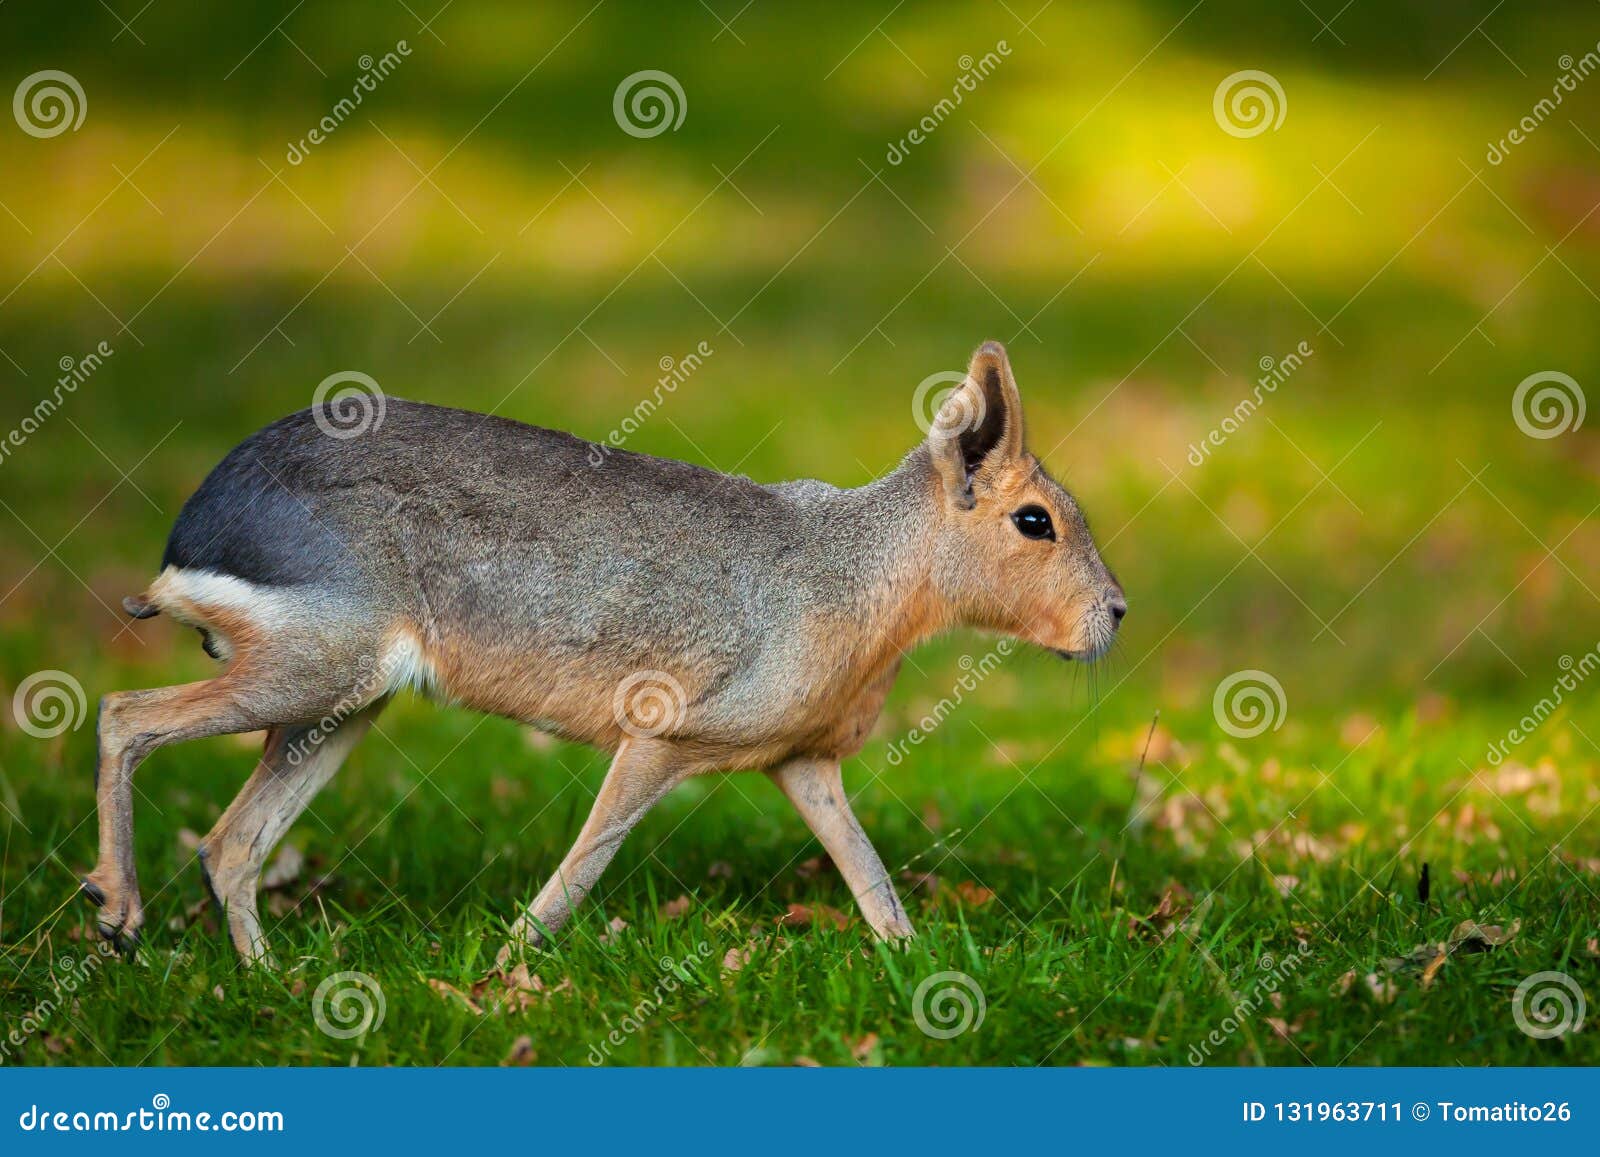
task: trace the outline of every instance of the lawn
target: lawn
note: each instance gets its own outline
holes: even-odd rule
[[[1514,400],[1520,382],[1555,371],[1592,393],[1600,362],[1600,91],[1579,86],[1497,165],[1484,155],[1600,37],[1591,7],[1554,5],[1527,19],[1405,5],[1338,18],[1331,38],[1298,6],[1103,5],[1025,16],[939,5],[813,21],[774,6],[671,18],[639,5],[586,3],[523,14],[448,9],[430,35],[402,5],[345,5],[296,14],[247,5],[217,28],[157,4],[122,38],[109,14],[70,28],[0,7],[5,78],[65,68],[89,94],[83,127],[49,139],[1,128],[0,443],[68,376],[60,407],[0,457],[0,1056],[5,1064],[1166,1064],[1590,1064],[1600,1059],[1595,1026],[1553,1035],[1522,982],[1542,972],[1600,1002],[1600,597],[1600,444],[1591,421],[1546,438]],[[553,950],[510,973],[494,965],[506,928],[569,847],[606,769],[602,754],[449,707],[402,698],[290,833],[261,907],[281,969],[241,971],[209,907],[193,848],[249,773],[259,735],[159,750],[137,776],[137,861],[149,923],[136,959],[106,957],[75,885],[95,860],[93,703],[104,692],[202,679],[212,667],[193,635],[162,618],[129,626],[117,603],[149,582],[180,504],[228,448],[342,370],[361,370],[388,394],[483,410],[603,439],[660,392],[626,445],[772,481],[807,476],[854,487],[884,472],[918,439],[913,392],[990,337],[1007,342],[1027,407],[1030,445],[1079,497],[1132,608],[1115,651],[1093,668],[962,632],[915,651],[846,785],[920,932],[907,947],[875,945],[827,858],[764,776],[712,776],[682,785],[640,825]],[[683,127],[646,140],[620,131],[611,104],[619,79],[647,67],[670,71],[689,96]],[[1265,68],[1288,94],[1282,126],[1250,138],[1222,131],[1211,100],[1221,77]],[[297,165],[283,152],[350,90],[359,61],[406,38],[412,53]],[[900,164],[884,153],[1002,37],[1008,54]],[[59,730],[18,711],[12,696],[40,671],[84,690]],[[666,391],[657,382],[703,344],[713,352]]]

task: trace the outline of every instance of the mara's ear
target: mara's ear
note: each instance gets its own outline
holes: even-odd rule
[[[928,440],[933,462],[952,504],[969,510],[975,505],[974,480],[985,464],[1016,460],[1023,454],[1023,420],[1020,397],[1004,346],[992,340],[983,344],[973,355],[965,381],[948,395],[933,421]]]

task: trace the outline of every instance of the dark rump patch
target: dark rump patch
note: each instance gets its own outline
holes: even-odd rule
[[[302,486],[308,465],[305,429],[312,424],[308,411],[269,425],[237,447],[212,471],[185,504],[170,534],[161,565],[211,571],[266,585],[293,585],[328,581],[356,571],[349,554],[315,513],[316,489]]]

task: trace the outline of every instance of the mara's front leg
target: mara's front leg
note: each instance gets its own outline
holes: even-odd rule
[[[802,757],[790,761],[766,772],[795,807],[835,863],[852,892],[865,919],[880,939],[893,940],[911,937],[915,934],[885,867],[853,813],[843,788],[840,764],[837,760]]]
[[[618,749],[586,821],[575,842],[557,870],[526,911],[512,926],[512,941],[499,953],[502,965],[513,956],[520,944],[542,945],[546,937],[558,931],[595,884],[628,833],[656,802],[688,775],[693,766],[690,760],[664,740],[625,738]]]

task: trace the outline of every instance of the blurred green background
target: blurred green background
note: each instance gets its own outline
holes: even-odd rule
[[[178,506],[220,456],[257,426],[303,405],[330,373],[360,370],[393,395],[482,410],[603,439],[655,391],[664,360],[712,349],[626,445],[772,481],[805,475],[856,486],[889,469],[918,437],[912,392],[990,337],[1007,342],[1027,406],[1031,446],[1080,498],[1132,605],[1117,651],[1090,677],[1025,655],[975,693],[919,759],[886,770],[885,746],[952,686],[967,637],[931,646],[908,667],[864,761],[914,812],[946,790],[975,810],[1020,806],[1015,844],[1054,841],[1061,821],[1030,792],[1003,806],[1024,771],[1072,785],[1062,808],[1126,810],[1128,771],[1159,708],[1161,789],[1180,801],[1195,782],[1213,803],[1289,774],[1365,776],[1318,826],[1342,857],[1382,845],[1366,872],[1419,859],[1411,845],[1445,816],[1433,859],[1531,863],[1556,844],[1592,890],[1600,717],[1585,686],[1515,756],[1555,772],[1558,802],[1527,816],[1514,788],[1479,789],[1486,751],[1600,638],[1600,446],[1593,419],[1555,437],[1529,437],[1514,418],[1513,393],[1532,374],[1559,370],[1592,394],[1600,357],[1600,78],[1558,83],[1600,65],[1595,4],[1299,3],[689,4],[240,3],[219,8],[112,0],[105,5],[6,4],[0,11],[0,76],[7,90],[43,68],[70,72],[87,101],[80,128],[42,139],[0,122],[0,427],[18,429],[63,371],[105,342],[114,351],[0,467],[0,692],[44,667],[72,672],[89,694],[201,677],[210,666],[189,634],[160,621],[125,630],[117,600],[147,584]],[[44,743],[23,733],[0,720],[0,793],[9,814],[0,937],[15,946],[53,911],[93,852],[90,726]],[[166,835],[207,827],[249,760],[232,740],[156,756],[140,781],[167,810],[141,821],[141,848],[188,863]],[[1211,696],[1231,672],[1269,671],[1287,700],[1279,729],[1246,741],[1217,729]],[[623,78],[645,69],[669,72],[683,91],[682,125],[646,138],[623,132],[612,105]],[[533,843],[484,877],[486,907],[545,873],[580,812],[565,802]],[[475,877],[442,852],[411,865],[388,831],[370,870],[410,897],[424,860],[441,909]],[[1281,123],[1256,134],[1217,111],[1218,86],[1243,69],[1271,74]],[[394,732],[446,756],[472,726],[430,707],[402,706]],[[1192,452],[1301,343],[1310,353],[1221,444]],[[388,52],[398,62],[322,143],[288,154]],[[471,768],[528,754],[496,722],[450,758]],[[1517,809],[1527,850],[1462,849],[1500,807]],[[416,778],[392,748],[368,744],[352,776]],[[1155,858],[1181,866],[1191,836],[1157,826]],[[591,786],[601,767],[592,753],[557,749]],[[949,835],[954,821],[908,837],[887,860]],[[1279,820],[1301,795],[1256,797]],[[1561,936],[1593,936],[1593,907]],[[1538,118],[1521,143],[1503,144],[1523,117]],[[427,789],[440,823],[460,817]]]

